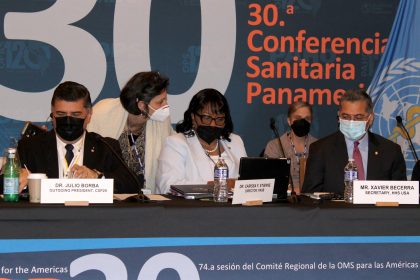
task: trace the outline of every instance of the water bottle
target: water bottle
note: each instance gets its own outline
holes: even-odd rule
[[[227,165],[224,160],[220,157],[219,158],[215,165],[214,170],[214,201],[217,202],[228,202],[228,190],[227,181],[229,174],[228,166]]]
[[[7,148],[7,159],[6,163],[4,167],[4,191],[3,200],[6,202],[17,202],[19,199],[19,180],[20,166],[16,152],[16,148]]]
[[[347,164],[344,169],[344,186],[345,184],[344,193],[344,201],[347,203],[353,203],[353,184],[354,180],[357,180],[358,174],[357,167],[354,161],[354,159],[350,158]]]

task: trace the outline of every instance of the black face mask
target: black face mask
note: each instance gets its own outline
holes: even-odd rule
[[[305,119],[298,119],[300,120],[296,120],[292,123],[291,127],[293,131],[296,136],[301,137],[308,135],[308,132],[309,134],[311,124]]]
[[[67,141],[73,141],[77,139],[83,134],[84,130],[83,126],[84,124],[85,119],[81,118],[77,118],[69,116],[65,116],[67,117],[55,117],[56,126],[55,129],[56,133],[63,139]]]
[[[199,137],[207,143],[209,144],[213,142],[215,139],[219,139],[221,135],[223,128],[219,127],[211,126],[198,126],[196,130],[197,133]]]

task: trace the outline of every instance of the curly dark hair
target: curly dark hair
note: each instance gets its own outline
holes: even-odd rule
[[[229,136],[233,131],[233,123],[231,118],[229,106],[227,101],[225,97],[220,92],[216,90],[211,88],[207,88],[200,91],[194,95],[190,102],[189,106],[187,110],[184,114],[184,119],[176,125],[176,131],[181,132],[189,136],[194,135],[193,128],[192,114],[196,114],[204,108],[205,108],[207,104],[210,104],[212,112],[225,115],[225,125],[220,136],[230,142]]]
[[[122,90],[120,96],[120,101],[123,106],[125,110],[132,114],[137,115],[143,114],[146,112],[141,112],[138,106],[138,102],[142,101],[147,104],[156,96],[162,93],[169,85],[169,79],[158,72],[154,71],[148,72],[140,72],[134,75],[127,83]]]

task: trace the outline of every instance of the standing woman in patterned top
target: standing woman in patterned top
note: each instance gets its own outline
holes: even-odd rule
[[[144,188],[148,189],[151,193],[155,193],[155,178],[157,166],[157,159],[160,153],[164,141],[173,131],[170,120],[169,106],[167,100],[167,88],[169,84],[169,79],[158,72],[153,71],[149,72],[141,72],[134,75],[127,83],[122,90],[119,98],[110,98],[99,101],[93,108],[93,112],[91,121],[87,130],[98,133],[105,137],[112,137],[119,141],[123,155],[123,157],[130,169],[132,169],[141,180],[145,179]]]
[[[281,151],[278,138],[273,139],[267,143],[264,153],[266,157],[277,158],[281,158],[285,157],[291,159],[291,174],[293,181],[294,191],[299,195],[301,188],[301,182],[303,183],[303,174],[301,179],[300,173],[300,169],[305,166],[306,159],[308,155],[309,145],[317,140],[316,138],[309,134],[311,123],[313,118],[312,115],[312,107],[307,102],[297,101],[289,106],[287,116],[287,120],[290,130],[282,135],[281,135],[280,139],[285,155]]]

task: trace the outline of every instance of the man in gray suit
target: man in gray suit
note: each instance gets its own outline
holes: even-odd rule
[[[372,100],[368,94],[361,89],[347,90],[340,100],[338,116],[340,127],[339,131],[333,134],[319,140],[310,146],[306,169],[305,178],[302,191],[307,193],[316,192],[331,192],[343,194],[344,188],[344,168],[347,163],[349,158],[353,158],[358,166],[358,179],[363,180],[406,180],[406,168],[405,163],[400,146],[378,135],[368,131],[372,124],[374,119]]]

